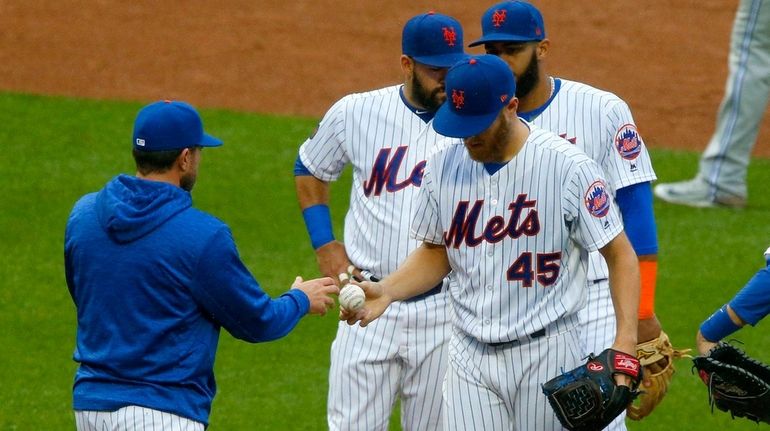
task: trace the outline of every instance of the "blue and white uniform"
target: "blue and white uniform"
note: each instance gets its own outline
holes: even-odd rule
[[[472,160],[461,142],[450,146],[429,159],[412,224],[413,234],[418,240],[445,245],[456,285],[452,290],[453,334],[449,349],[449,365],[445,387],[447,429],[482,429],[551,430],[562,429],[541,390],[541,384],[559,374],[561,369],[571,369],[579,365],[583,354],[578,335],[578,312],[585,305],[588,253],[602,248],[623,230],[621,219],[612,201],[602,170],[594,161],[563,139],[548,131],[529,124],[531,134],[517,156],[491,174],[482,163]]]
[[[317,178],[326,182],[336,180],[349,163],[353,168],[353,177],[349,208],[345,218],[344,243],[350,262],[378,278],[388,276],[420,243],[409,237],[409,223],[415,197],[421,185],[426,160],[441,138],[431,127],[432,114],[417,111],[406,102],[400,85],[345,97],[333,105],[323,118],[316,133],[301,146],[299,152],[301,163]],[[340,322],[331,350],[331,366],[329,377],[328,422],[331,430],[387,430],[392,408],[398,395],[401,399],[402,425],[404,429],[423,430],[441,429],[441,384],[446,366],[445,345],[449,332],[446,288],[439,286],[419,298],[393,304],[383,316],[365,328]]]
[[[534,111],[519,113],[520,116],[543,128],[560,135],[579,148],[600,165],[607,178],[608,192],[615,198],[617,190],[638,184],[648,183],[656,179],[648,151],[636,127],[628,105],[614,94],[577,82],[557,78],[552,81],[553,94],[544,105]],[[581,314],[582,334],[581,338],[587,353],[598,353],[611,346],[614,340],[616,320],[609,289],[607,265],[600,253],[594,251],[591,255],[587,281],[589,294],[588,304]],[[657,254],[657,245],[654,241],[646,250],[635,245],[636,254]]]
[[[518,114],[537,125],[560,135],[582,150],[602,167],[607,179],[608,191],[615,199],[618,190],[637,185],[645,185],[649,196],[649,183],[656,179],[649,153],[637,129],[628,105],[614,94],[577,82],[556,78],[551,80],[552,94],[548,101],[536,110]],[[581,341],[586,353],[598,353],[612,346],[616,332],[616,319],[609,287],[609,273],[605,260],[599,252],[591,253],[587,280],[588,298],[586,307],[579,313],[581,324]],[[643,239],[650,239],[645,244],[635,241],[633,234],[635,226],[627,226],[630,238],[638,255],[657,254],[657,244],[654,231],[654,222],[650,220],[653,226],[651,234],[642,234]],[[625,411],[606,430],[625,430]],[[641,207],[641,202],[631,202],[631,206]],[[621,205],[619,209],[626,215],[628,209]],[[632,220],[630,216],[627,222],[634,223],[639,220]]]

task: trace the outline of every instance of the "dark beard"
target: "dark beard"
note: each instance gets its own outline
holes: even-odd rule
[[[187,175],[180,178],[180,187],[184,190],[188,192],[191,192],[195,184],[197,177],[195,174],[189,174],[191,175]]]
[[[526,69],[516,81],[516,89],[515,96],[520,99],[527,97],[539,82],[539,65],[535,51],[533,52],[531,60]]]
[[[412,93],[411,95],[413,100],[418,106],[427,111],[436,111],[444,101],[446,97],[440,97],[442,90],[440,87],[430,93],[428,91],[417,77],[417,75],[413,73],[411,81]]]

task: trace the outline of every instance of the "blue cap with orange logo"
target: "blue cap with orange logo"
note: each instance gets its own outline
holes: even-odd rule
[[[435,67],[449,67],[468,56],[464,51],[463,32],[461,25],[457,20],[451,17],[433,12],[429,12],[411,18],[404,26],[402,36],[402,53],[412,58],[419,63]]]
[[[543,40],[546,36],[543,18],[539,10],[527,1],[509,0],[497,4],[488,9],[482,17],[482,37],[468,45],[471,47],[491,42],[526,42]]]
[[[472,56],[467,60],[456,64],[448,70],[445,80],[447,99],[438,110],[433,121],[433,127],[440,134],[450,137],[465,138],[479,134],[491,126],[503,108],[507,106],[514,96],[516,87],[514,75],[507,64],[497,56],[489,55]]]

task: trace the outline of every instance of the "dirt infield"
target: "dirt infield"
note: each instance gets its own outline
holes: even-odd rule
[[[0,1],[0,90],[109,99],[150,101],[162,98],[182,98],[199,106],[228,108],[258,112],[320,116],[333,102],[343,95],[400,81],[399,59],[401,25],[411,16],[434,8],[458,18],[464,24],[466,43],[480,36],[479,16],[494,1],[354,0],[280,0],[172,1],[62,0]],[[554,75],[582,81],[617,93],[629,103],[644,137],[650,146],[702,149],[713,130],[716,110],[723,93],[730,30],[737,0],[611,0],[593,1],[547,0],[534,1],[543,11],[552,48],[548,66]],[[770,121],[764,121],[760,141],[770,138]],[[755,153],[770,157],[770,146],[758,144]]]

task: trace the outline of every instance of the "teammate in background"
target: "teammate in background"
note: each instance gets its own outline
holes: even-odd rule
[[[671,203],[699,207],[725,206],[730,207],[745,207],[747,198],[747,171],[753,147],[756,143],[759,127],[770,98],[770,0],[741,0],[733,24],[728,64],[729,73],[725,87],[725,93],[717,115],[716,129],[700,159],[699,170],[694,179],[679,182],[658,184],[654,190],[656,197]]]
[[[333,105],[323,118],[316,133],[301,145],[295,169],[298,198],[322,274],[333,276],[346,272],[351,262],[356,268],[354,275],[361,276],[361,270],[377,279],[389,275],[419,243],[408,235],[409,218],[415,196],[421,184],[425,161],[441,137],[429,126],[435,111],[445,99],[444,80],[447,68],[464,57],[462,28],[456,19],[436,13],[428,13],[411,18],[403,28],[401,66],[405,83],[363,93],[346,96]],[[446,283],[439,279],[423,295],[395,304],[383,318],[367,328],[350,327],[341,322],[331,349],[331,366],[329,378],[328,425],[331,430],[387,430],[396,396],[401,398],[401,422],[404,430],[441,430],[441,388],[446,366],[445,345],[449,335]],[[345,245],[334,239],[328,205],[328,183],[337,179],[348,162],[353,166],[353,181],[344,229]]]
[[[578,335],[578,311],[585,303],[587,252],[598,250],[608,261],[617,321],[617,333],[612,348],[624,352],[632,363],[636,345],[639,272],[636,256],[623,231],[623,224],[608,193],[600,167],[581,151],[553,133],[528,124],[517,117],[516,81],[508,66],[495,55],[474,56],[450,68],[446,78],[447,100],[437,112],[433,127],[442,135],[463,138],[464,144],[449,145],[429,158],[413,215],[412,236],[423,242],[393,274],[379,283],[361,282],[368,296],[365,308],[354,315],[346,312],[341,318],[367,325],[393,303],[427,291],[451,271],[458,284],[452,294],[454,332],[449,345],[449,365],[444,386],[447,429],[522,430],[562,429],[540,388],[543,382],[579,365],[583,356]]]
[[[661,327],[654,312],[658,244],[652,198],[651,181],[656,179],[648,152],[636,127],[631,113],[626,103],[614,94],[577,82],[550,76],[545,64],[550,51],[550,41],[547,37],[542,15],[536,7],[524,1],[503,1],[486,10],[481,21],[483,35],[469,46],[484,45],[486,52],[498,56],[506,62],[517,78],[518,115],[538,126],[558,134],[577,146],[602,167],[608,181],[607,190],[616,200],[625,225],[625,231],[638,257],[642,280],[641,303],[638,315],[639,341],[644,342],[661,337]],[[609,271],[602,254],[594,251],[591,255],[588,271],[588,304],[580,313],[581,339],[587,353],[599,353],[611,345],[615,335],[615,322],[609,286]],[[608,429],[625,429],[622,415]],[[659,367],[664,368],[667,361],[663,360]]]
[[[702,323],[696,337],[696,342],[698,350],[702,355],[706,355],[716,343],[738,330],[748,323],[753,326],[770,313],[770,247],[763,253],[767,265],[758,271],[734,297],[731,301],[716,311],[706,320]]]
[[[147,105],[136,116],[133,138],[133,154],[138,171],[136,176],[118,175],[99,192],[86,195],[75,204],[67,223],[64,248],[66,281],[77,310],[78,330],[74,360],[80,363],[72,390],[77,430],[205,430],[216,388],[212,370],[221,326],[234,336],[249,342],[269,341],[285,336],[306,313],[323,314],[335,303],[328,295],[339,291],[331,278],[304,281],[298,276],[290,290],[277,299],[270,299],[241,262],[229,228],[222,221],[192,207],[191,192],[197,176],[202,147],[222,146],[222,141],[204,133],[200,117],[193,107],[185,103],[166,101]]]

